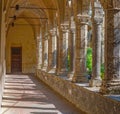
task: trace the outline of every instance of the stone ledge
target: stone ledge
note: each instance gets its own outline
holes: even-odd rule
[[[100,95],[99,93],[93,92],[89,90],[88,89],[78,85],[69,81],[59,77],[52,74],[47,73],[43,71],[37,70],[37,77],[45,83],[50,87],[61,95],[65,98],[72,103],[81,110],[89,114],[120,114],[120,102],[116,101],[104,96]]]

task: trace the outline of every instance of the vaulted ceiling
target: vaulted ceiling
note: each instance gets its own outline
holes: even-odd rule
[[[46,19],[47,17],[49,21],[50,22],[52,23],[54,15],[55,15],[56,10],[48,9],[41,9],[44,8],[52,8],[57,9],[57,0],[5,0],[4,3],[5,4],[4,9],[6,9],[6,22],[9,24],[13,22],[14,20],[14,18],[9,18],[12,17],[15,15],[18,19],[18,17],[32,17],[30,18],[22,18],[24,19],[29,23],[32,25],[33,24],[37,24],[39,25],[45,21],[46,21]],[[24,8],[19,8],[19,10],[14,9],[16,8],[10,8],[12,7],[16,7],[14,6],[19,5],[19,7],[26,7]],[[45,19],[38,19],[39,18],[45,18]],[[30,7],[30,9],[27,9],[27,7]],[[37,25],[35,28],[33,25],[34,29],[36,29]],[[37,19],[33,19],[33,18],[37,18]]]
[[[54,23],[54,19],[56,15],[56,11],[57,13],[57,15],[60,16],[61,21],[64,18],[65,14],[65,9],[66,1],[69,1],[67,0],[4,0],[4,8],[6,11],[6,20],[7,24],[9,24],[16,20],[13,18],[9,18],[12,17],[15,15],[17,17],[26,17],[43,18],[48,18],[48,22],[49,24],[53,24]],[[73,4],[77,4],[78,10],[83,12],[83,9],[81,10],[82,4],[86,7],[86,6],[89,7],[88,5],[89,5],[88,1],[95,1],[93,0],[72,0],[74,1]],[[38,25],[42,24],[47,20],[45,19],[38,19],[26,18],[22,18],[25,19],[29,24],[33,25],[31,24],[38,24]],[[111,0],[99,0],[104,7],[109,5],[112,4]],[[16,8],[10,8],[12,7],[16,7],[14,6],[19,5],[19,7],[26,7],[24,8],[19,8],[19,10],[14,9]],[[37,26],[33,26],[33,28],[36,32],[36,30],[39,31],[39,27]],[[51,8],[49,9],[41,9],[43,8]],[[27,9],[29,7],[32,9]],[[78,12],[76,13],[81,13],[79,12]],[[86,10],[86,8],[84,9]]]

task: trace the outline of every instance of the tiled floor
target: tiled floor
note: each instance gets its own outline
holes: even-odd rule
[[[6,77],[4,93],[2,105],[2,114],[85,114],[79,110],[72,105],[67,101],[60,96],[54,92],[49,88],[41,82],[37,80],[34,76],[30,75],[7,75]]]

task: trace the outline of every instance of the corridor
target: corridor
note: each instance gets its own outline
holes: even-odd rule
[[[36,79],[33,75],[6,75],[4,92],[2,104],[2,114],[85,114],[72,105],[67,101],[53,91],[48,87],[41,82]]]

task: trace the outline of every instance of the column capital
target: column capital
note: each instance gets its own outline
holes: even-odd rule
[[[71,31],[74,32],[75,32],[75,27],[76,29],[75,25],[75,22],[73,20],[71,23]]]
[[[99,25],[103,23],[103,17],[95,17],[92,19],[94,24],[98,24]]]
[[[67,32],[69,29],[69,24],[65,23],[63,24],[61,24],[61,29],[63,32]]]
[[[54,36],[57,35],[57,31],[56,28],[52,28],[54,29],[49,30],[50,35]]]
[[[82,24],[88,24],[89,20],[90,20],[90,16],[88,15],[83,15],[79,14],[77,15],[79,23]]]
[[[41,41],[41,38],[39,37],[36,38],[38,43],[39,42]]]
[[[95,1],[97,2],[94,2],[93,12],[92,19],[95,24],[102,24],[103,20],[104,12],[101,5],[99,1]]]

